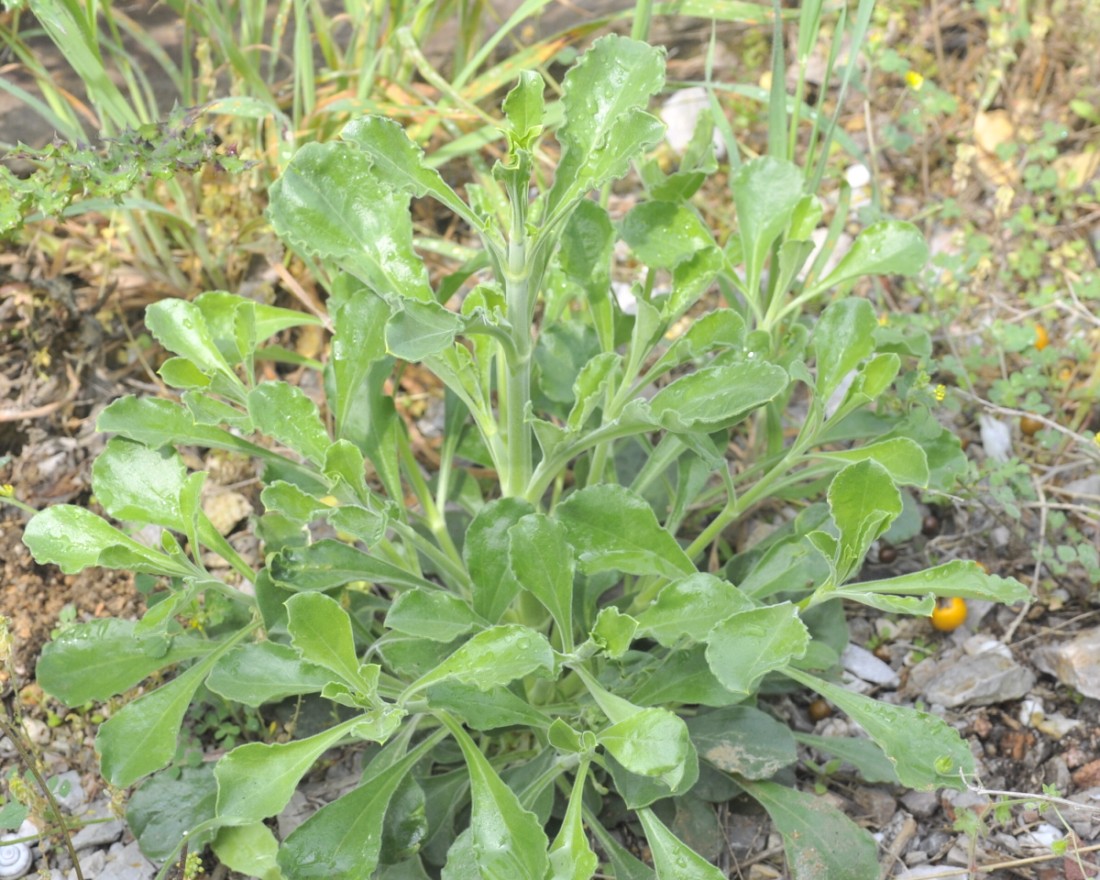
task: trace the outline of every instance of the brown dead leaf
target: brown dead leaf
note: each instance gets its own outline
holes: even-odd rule
[[[976,114],[974,122],[974,142],[978,149],[977,164],[980,171],[989,181],[998,186],[1011,185],[1018,181],[1018,172],[1012,164],[1002,161],[996,154],[997,147],[1012,141],[1016,135],[1016,129],[1007,110],[999,109]]]

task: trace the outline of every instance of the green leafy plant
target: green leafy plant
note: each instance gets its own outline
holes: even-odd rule
[[[260,877],[588,878],[600,869],[619,878],[720,878],[719,871],[685,843],[664,808],[671,797],[691,812],[744,793],[772,814],[797,878],[877,877],[874,840],[826,802],[772,779],[797,760],[796,739],[758,697],[778,689],[811,688],[859,723],[870,739],[815,738],[812,747],[910,787],[961,786],[973,763],[967,744],[937,717],[849,692],[834,681],[847,635],[842,601],[927,616],[938,594],[1020,602],[1028,591],[962,560],[886,580],[855,581],[867,551],[902,513],[905,492],[944,489],[964,465],[958,442],[931,417],[922,388],[898,379],[903,364],[927,355],[920,341],[881,328],[869,301],[844,294],[864,275],[917,272],[926,250],[912,225],[878,221],[829,265],[809,242],[824,213],[799,166],[775,155],[742,163],[729,181],[738,232],[720,244],[689,203],[713,161],[706,119],[679,171],[644,170],[647,196],[618,221],[592,196],[625,174],[664,133],[646,106],[664,83],[663,50],[623,37],[601,38],[565,76],[552,181],[535,174],[534,152],[548,125],[542,77],[526,71],[505,100],[507,155],[460,198],[395,122],[375,116],[351,120],[337,141],[300,148],[271,192],[270,221],[283,240],[328,271],[330,350],[323,372],[324,406],[285,380],[256,381],[255,359],[276,332],[320,320],[219,291],[149,307],[148,330],[174,355],[159,370],[182,400],[123,397],[103,411],[97,426],[114,435],[93,468],[94,494],[108,516],[125,523],[161,527],[159,546],[146,546],[83,507],[56,506],[33,517],[24,536],[36,559],[73,571],[96,564],[160,576],[164,588],[142,621],[97,621],[69,628],[44,650],[37,674],[46,691],[73,705],[126,692],[156,671],[176,668],[175,676],[115,711],[96,738],[104,776],[117,787],[142,782],[129,817],[147,853],[168,860],[185,836],[192,850],[209,841],[227,866]],[[187,471],[177,446],[229,450],[263,460],[262,565],[255,569],[214,529],[199,503],[205,473]],[[248,707],[300,699],[299,739],[238,745],[211,766],[175,766],[181,721],[204,689]],[[366,743],[362,783],[278,842],[267,825],[326,751]],[[409,199],[429,196],[460,217],[483,248],[434,287],[413,243]],[[438,378],[446,403],[438,469],[423,471],[394,397],[395,380],[410,362]],[[621,238],[644,269],[628,311],[612,293],[612,254]],[[624,849],[608,827],[625,806],[636,818],[652,852],[652,870]],[[728,548],[725,530],[750,515],[773,519],[775,530],[751,547]],[[220,609],[199,632],[176,620],[199,599]],[[223,556],[247,591],[207,571],[201,547]]]

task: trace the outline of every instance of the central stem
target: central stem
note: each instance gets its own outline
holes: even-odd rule
[[[532,450],[531,433],[525,418],[527,404],[531,398],[531,369],[532,341],[530,324],[532,291],[530,287],[530,269],[527,263],[527,238],[523,216],[525,212],[513,202],[513,218],[505,283],[507,318],[513,334],[515,354],[513,358],[505,358],[505,368],[501,372],[504,387],[503,404],[505,411],[505,439],[507,451],[506,473],[502,475],[502,488],[505,496],[517,496],[524,493],[532,473]]]

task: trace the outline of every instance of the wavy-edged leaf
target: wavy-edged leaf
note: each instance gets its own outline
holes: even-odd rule
[[[621,486],[613,485],[596,485],[575,492],[557,507],[554,515],[565,527],[569,541],[577,550],[582,569],[590,574],[607,570],[617,570],[637,575],[658,574],[672,579],[695,573],[695,567],[672,535],[661,527],[651,507],[642,497]]]

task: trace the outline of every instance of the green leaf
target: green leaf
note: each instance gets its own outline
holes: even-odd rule
[[[878,325],[873,306],[866,300],[853,297],[837,299],[825,309],[814,328],[811,344],[816,357],[817,367],[817,393],[823,401],[829,398],[847,374],[874,351],[874,330]]]
[[[902,511],[901,496],[885,468],[872,459],[845,466],[833,479],[827,495],[831,515],[840,533],[836,562],[838,581],[844,581],[857,570],[873,542],[884,533]]]
[[[680,717],[667,709],[652,707],[638,710],[597,734],[598,742],[630,772],[645,776],[658,777],[672,790],[678,785],[695,761],[695,756],[686,725]]]
[[[624,655],[631,645],[638,627],[637,621],[630,616],[622,613],[614,606],[606,606],[601,608],[590,633],[590,638],[609,658],[616,659]]]
[[[298,388],[282,381],[261,383],[249,393],[248,400],[249,413],[257,430],[279,441],[295,452],[318,465],[322,465],[331,441],[321,420],[317,405]]]
[[[565,120],[555,133],[563,151],[548,198],[547,216],[551,216],[561,207],[625,173],[631,160],[647,147],[657,142],[663,134],[664,125],[645,110],[650,97],[660,90],[664,82],[664,49],[612,35],[599,39],[565,75],[562,102]]]
[[[629,212],[622,222],[621,236],[641,262],[653,268],[671,269],[693,258],[699,251],[717,246],[708,228],[690,208],[683,204],[657,201],[647,201],[638,205]]]
[[[181,458],[173,449],[167,448],[156,450],[123,438],[111,438],[93,465],[92,476],[93,491],[106,512],[114,518],[132,522],[151,523],[184,531],[186,527],[180,509],[180,495],[187,470]]]
[[[685,637],[698,642],[703,641],[714,626],[734,613],[751,609],[754,605],[738,588],[726,581],[708,573],[697,573],[664,586],[655,602],[637,618],[642,633],[651,637],[665,647],[674,647]]]
[[[691,738],[700,756],[717,769],[749,779],[769,779],[798,759],[795,741],[788,727],[758,709],[748,706],[736,706],[703,713],[689,719],[687,723]]]
[[[958,597],[993,601],[1009,604],[1032,601],[1033,596],[1025,585],[1014,579],[987,574],[977,562],[964,560],[955,560],[932,568],[887,579],[853,583],[829,592],[831,598],[841,595],[862,602],[868,595],[881,594],[905,596],[925,596]]]
[[[184,299],[167,298],[152,304],[146,310],[145,323],[151,333],[166,349],[189,360],[205,374],[212,377],[218,375],[226,377],[234,387],[241,385],[229,363],[218,348],[198,304]]]
[[[928,260],[928,249],[923,237],[916,226],[911,223],[900,221],[880,221],[869,226],[860,233],[849,250],[830,273],[813,287],[814,292],[837,286],[846,281],[863,276],[887,274],[909,276],[916,275]]]
[[[880,748],[870,740],[862,737],[820,736],[796,732],[792,733],[796,741],[826,754],[839,758],[855,767],[864,781],[872,784],[881,783],[897,785],[899,781],[893,765],[886,757]]]
[[[550,719],[523,699],[504,687],[483,689],[471,684],[451,679],[430,686],[425,692],[430,706],[452,712],[474,730],[491,730],[504,727],[521,726],[530,728],[545,729],[550,725]]]
[[[782,836],[792,880],[876,880],[880,875],[876,843],[870,833],[856,825],[824,798],[766,781],[750,782],[738,783],[766,809]]]
[[[232,870],[260,880],[282,880],[282,875],[276,862],[279,844],[270,828],[260,822],[238,826],[224,827],[219,830],[212,847],[220,863]]]
[[[39,564],[53,563],[59,566],[64,573],[72,574],[94,565],[175,576],[187,576],[195,573],[191,568],[165,555],[149,549],[108,524],[105,520],[85,508],[68,505],[56,505],[34,515],[28,523],[23,536],[23,541]]]
[[[412,362],[422,361],[449,348],[467,323],[463,317],[434,302],[421,302],[409,300],[402,303],[400,308],[394,312],[386,326],[385,335],[388,352],[393,356]]]
[[[438,590],[432,591],[420,589],[402,591],[395,599],[386,616],[385,625],[392,630],[438,642],[449,642],[486,623],[470,608],[467,602],[449,593]]]
[[[731,177],[730,183],[737,216],[740,240],[745,263],[746,284],[750,297],[759,297],[758,287],[766,258],[773,244],[787,227],[793,212],[802,199],[804,183],[802,171],[793,163],[765,155],[742,165]]]
[[[652,855],[657,880],[723,880],[724,874],[684,843],[665,826],[648,808],[638,811]]]
[[[334,418],[337,437],[351,440],[368,454],[367,445],[374,422],[375,407],[363,405],[364,400],[384,396],[374,365],[388,361],[385,339],[385,327],[391,312],[384,300],[348,275],[340,275],[335,282],[327,305],[333,320],[334,332],[326,376],[326,394]]]
[[[438,589],[436,585],[387,562],[341,542],[332,540],[324,540],[302,548],[286,547],[270,559],[270,573],[273,580],[281,585],[297,591],[328,590],[354,582],[379,583],[397,587]]]
[[[511,571],[516,580],[550,612],[569,650],[572,645],[572,613],[574,574],[573,550],[567,541],[565,527],[541,513],[523,516],[508,532],[509,545],[508,556]]]
[[[78,706],[90,701],[104,701],[131,688],[156,671],[178,662],[198,656],[210,650],[210,643],[196,637],[180,635],[165,641],[162,637],[140,638],[135,631],[136,621],[106,619],[81,623],[66,629],[43,647],[36,671],[36,679],[46,692],[70,706]]]
[[[185,671],[173,680],[127,704],[100,726],[96,739],[96,749],[100,754],[102,775],[113,785],[124,789],[140,778],[166,766],[176,754],[179,731],[186,711],[209,669],[209,662],[202,662]]]
[[[218,782],[217,817],[226,824],[248,824],[276,815],[284,809],[296,789],[301,778],[323,753],[349,735],[381,742],[389,736],[400,722],[400,713],[391,711],[355,717],[311,737],[286,743],[269,744],[251,743],[237,747],[222,757],[215,766],[215,776]]]
[[[911,439],[904,437],[897,437],[856,447],[852,449],[815,453],[815,457],[841,462],[856,462],[871,459],[879,464],[888,472],[895,483],[905,485],[926,486],[930,475],[926,456],[921,446]]]
[[[543,93],[545,86],[541,75],[535,71],[521,71],[517,83],[505,98],[502,107],[510,125],[512,140],[519,149],[530,150],[543,129],[544,101]]]
[[[454,722],[442,716],[462,751],[469,771],[471,791],[471,813],[470,826],[474,858],[482,880],[517,880],[521,878],[542,878],[549,872],[548,840],[536,815],[525,809],[516,795],[501,779],[467,734]]]
[[[307,143],[296,152],[283,174],[270,188],[268,216],[275,230],[286,243],[303,252],[330,259],[384,297],[400,296],[427,301],[432,299],[426,268],[412,246],[412,225],[408,208],[409,195],[386,186],[373,168],[374,156],[348,143]]]
[[[716,247],[710,247],[700,251],[681,262],[672,270],[672,290],[662,309],[662,315],[665,321],[671,322],[682,315],[703,296],[723,267],[725,261],[721,250]]]
[[[577,491],[557,507],[554,515],[565,527],[568,540],[578,552],[582,568],[588,575],[611,569],[638,575],[658,574],[672,579],[695,573],[695,567],[672,535],[660,526],[652,509],[643,498],[623,487],[615,485],[597,485]]]
[[[776,365],[760,360],[747,360],[702,368],[680,378],[659,390],[650,402],[651,413],[663,427],[675,432],[691,433],[700,432],[711,433],[732,426],[754,410],[778,396],[788,386],[789,380],[786,371]]]
[[[424,755],[424,749],[417,748],[395,761],[389,751],[390,746],[376,756],[365,771],[360,786],[317,811],[286,838],[278,855],[278,863],[288,880],[347,880],[370,877],[378,863],[385,815],[395,791]]]
[[[599,859],[589,845],[582,820],[584,785],[589,763],[583,762],[577,772],[559,832],[550,848],[549,855],[551,872],[549,880],[591,880],[599,865]]]
[[[353,144],[371,159],[372,174],[395,190],[406,191],[417,197],[429,194],[467,222],[475,229],[484,229],[484,223],[457,195],[444,181],[438,172],[423,165],[423,152],[408,136],[403,126],[393,119],[377,116],[368,116],[350,121],[341,132],[341,139]]]
[[[142,853],[158,861],[168,861],[178,850],[180,840],[186,836],[194,848],[206,846],[213,834],[209,831],[196,833],[194,829],[214,818],[214,805],[218,794],[213,765],[205,764],[197,767],[181,767],[175,770],[167,770],[145,780],[126,802],[126,823],[140,844]]]
[[[250,456],[255,455],[271,457],[270,451],[241,439],[224,429],[196,423],[194,417],[183,407],[170,401],[157,398],[127,396],[114,401],[101,412],[96,422],[97,430],[104,433],[116,433],[154,448],[166,445],[191,445],[235,451]]]
[[[554,652],[542,634],[525,626],[511,624],[496,626],[476,634],[436,667],[408,687],[401,698],[405,701],[414,693],[438,682],[453,679],[486,690],[505,684],[539,670],[552,671],[555,667]]]
[[[685,363],[701,361],[704,356],[714,351],[743,347],[745,337],[745,320],[731,309],[716,309],[693,321],[684,334],[674,341],[646,375],[651,380]]]
[[[945,786],[962,789],[965,785],[964,777],[974,773],[974,759],[966,742],[940,718],[908,707],[893,705],[860,695],[795,669],[783,669],[785,675],[816,691],[843,711],[859,724],[882,750],[894,766],[902,786],[923,790]]]
[[[511,572],[508,558],[509,530],[525,516],[534,512],[532,504],[517,498],[501,498],[486,505],[478,512],[468,528],[463,549],[463,557],[474,585],[473,598],[474,610],[488,621],[496,623],[521,588]]]
[[[240,645],[218,658],[206,682],[207,688],[228,700],[254,707],[295,695],[318,692],[333,679],[331,672],[315,664],[303,661],[291,647],[269,641]]]
[[[287,627],[294,647],[306,661],[328,669],[365,697],[374,698],[377,678],[360,665],[355,648],[351,622],[347,612],[334,600],[319,591],[296,594],[286,602],[288,617]]]
[[[672,652],[662,659],[653,659],[650,664],[652,668],[649,674],[630,695],[631,700],[644,705],[693,704],[717,707],[728,706],[743,700],[746,696],[734,694],[724,687],[711,670],[705,655],[705,645],[700,644],[686,650]]]
[[[753,693],[758,682],[766,673],[785,668],[790,661],[805,654],[810,640],[808,630],[799,618],[797,608],[787,602],[771,606],[735,613],[716,625],[707,636],[706,658],[714,674],[724,686],[734,693],[747,694]]]

